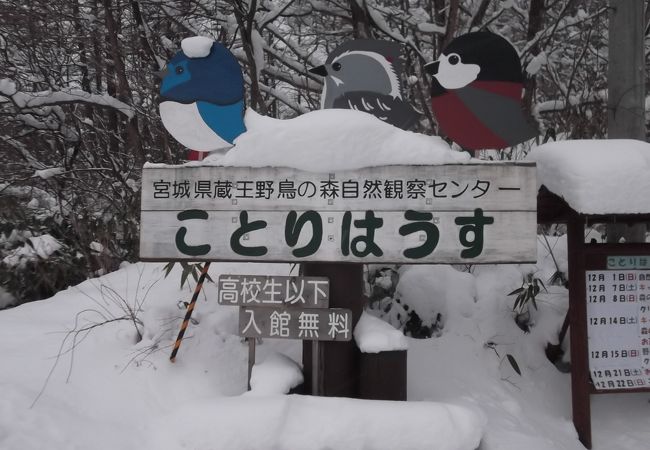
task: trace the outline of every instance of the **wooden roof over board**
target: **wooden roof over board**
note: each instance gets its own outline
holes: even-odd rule
[[[537,202],[537,218],[538,224],[565,223],[577,218],[583,218],[586,223],[633,223],[650,222],[650,213],[638,214],[583,214],[576,211],[562,198],[548,190],[543,184],[538,191]]]

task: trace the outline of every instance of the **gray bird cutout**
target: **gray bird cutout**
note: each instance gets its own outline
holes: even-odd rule
[[[362,111],[373,115],[383,121],[403,129],[409,129],[416,123],[420,115],[404,97],[401,81],[402,63],[400,57],[401,45],[395,42],[361,39],[345,42],[328,55],[325,64],[309,70],[310,72],[324,77],[324,86],[321,96],[321,109],[352,109]]]

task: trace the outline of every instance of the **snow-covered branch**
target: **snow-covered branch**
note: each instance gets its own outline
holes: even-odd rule
[[[77,103],[86,103],[114,109],[123,114],[130,119],[134,116],[135,112],[133,107],[107,94],[95,94],[74,88],[63,88],[58,91],[44,91],[32,93],[23,92],[18,90],[15,82],[9,79],[2,79],[0,82],[0,96],[6,98],[5,102],[10,101],[20,110],[38,108],[48,106]]]

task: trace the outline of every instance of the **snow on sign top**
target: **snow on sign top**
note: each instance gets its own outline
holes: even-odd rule
[[[266,167],[289,167],[312,172],[320,172],[349,170],[386,165],[434,165],[469,162],[470,157],[467,153],[454,151],[440,138],[404,131],[363,112],[340,109],[328,109],[310,112],[292,119],[280,120],[262,116],[249,109],[246,114],[245,123],[247,131],[235,139],[235,147],[224,155],[210,155],[206,160],[188,165],[212,165]]]
[[[408,349],[408,341],[402,332],[383,320],[364,311],[354,330],[354,334],[355,340],[362,353],[377,353],[385,351],[399,351]]]
[[[543,185],[557,195],[563,197],[574,210],[584,214],[625,214],[650,213],[650,144],[635,140],[616,140],[579,140],[548,143],[534,149],[527,158],[537,163],[537,179],[539,185]]]
[[[182,50],[185,55],[190,58],[200,58],[207,57],[209,54],[213,43],[214,43],[213,39],[207,37],[201,36],[192,36],[194,37],[189,37],[182,40],[181,45]]]

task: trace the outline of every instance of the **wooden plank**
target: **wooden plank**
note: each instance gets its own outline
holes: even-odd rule
[[[315,277],[248,275],[239,275],[221,274],[218,279],[218,304],[232,306],[273,307],[314,308],[329,308],[329,280],[324,277]]]
[[[320,383],[322,378],[320,360],[321,362],[320,342],[317,340],[313,340],[311,343],[312,356],[311,365],[311,394],[315,396],[319,396],[321,391],[320,387]]]
[[[459,211],[479,208],[495,211],[515,210],[532,211],[536,209],[536,171],[534,163],[484,163],[476,164],[421,166],[384,166],[322,174],[287,168],[265,168],[208,166],[190,167],[180,166],[148,167],[143,170],[141,210],[149,211],[201,209],[206,211],[271,210],[306,210],[329,211],[366,210],[403,211],[409,209],[424,211]]]
[[[196,261],[308,261],[422,263],[511,263],[536,261],[536,212],[478,211],[421,213],[368,211],[313,213],[314,222],[306,221],[301,229],[297,225],[305,216],[295,215],[291,224],[289,212],[275,211],[209,211],[196,219],[180,220],[176,211],[142,211],[140,258],[149,261],[189,260]],[[435,241],[433,227],[439,232],[439,239],[433,251],[424,252],[425,244]],[[482,221],[481,217],[487,217],[491,223],[478,227],[458,223]],[[371,233],[376,247],[367,248],[363,241]],[[483,246],[475,245],[474,241],[479,234],[483,230]],[[242,233],[244,221],[255,228],[247,233]],[[312,222],[323,228],[315,239]],[[405,250],[423,248],[422,252],[416,255]],[[413,220],[413,214],[426,220]],[[293,247],[287,242],[294,238]]]
[[[586,255],[585,262],[587,270],[603,270],[607,269],[608,261],[611,257],[620,256],[627,258],[633,257],[640,258],[647,257],[650,253],[650,243],[635,243],[631,245],[627,243],[600,243],[596,244],[585,244],[584,250]],[[641,269],[645,268],[645,263],[642,264],[638,261],[634,264],[641,264],[635,268]]]
[[[573,280],[569,286],[570,345],[571,357],[571,375],[572,409],[573,422],[580,440],[587,448],[591,448],[591,426],[590,393],[588,353],[587,317],[585,283],[584,226],[584,220],[576,214],[568,223],[567,235],[568,243],[568,254],[569,280]]]
[[[359,370],[360,352],[355,341],[351,340],[347,342],[320,342],[319,347],[319,364],[318,389],[319,395],[357,398],[359,394]],[[363,312],[365,301],[363,294],[363,264],[317,263],[306,263],[302,265],[303,274],[307,276],[324,276],[330,280],[330,306],[336,308],[346,308],[352,311],[352,329],[356,326]],[[303,368],[305,383],[305,389],[309,392],[313,387],[313,371],[310,363],[313,359],[313,353],[311,343],[303,340]]]
[[[407,350],[400,351],[384,351],[376,353],[361,353],[360,366],[359,397],[363,399],[376,400],[407,401]]]
[[[304,308],[300,309],[290,308],[261,308],[241,307],[239,317],[239,336],[251,338],[275,338],[328,341],[348,341],[352,339],[352,319],[350,310],[341,308],[320,309]]]

